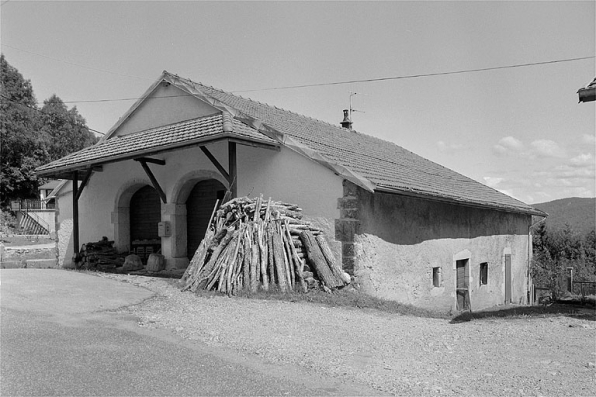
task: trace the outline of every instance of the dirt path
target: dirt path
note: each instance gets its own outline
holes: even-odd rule
[[[181,292],[167,280],[136,276],[103,275],[148,288],[158,293],[157,297],[140,305],[124,309],[140,318],[140,326],[170,329],[181,336],[246,354],[256,355],[268,362],[293,363],[320,374],[362,383],[388,394],[401,395],[475,395],[596,396],[596,322],[563,316],[544,318],[488,319],[452,324],[445,320],[400,316],[371,311],[323,307],[311,304],[252,300],[221,297],[205,298]]]

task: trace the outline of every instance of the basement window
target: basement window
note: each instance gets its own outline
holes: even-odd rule
[[[442,280],[441,277],[441,268],[439,267],[433,267],[433,287],[440,287],[441,285]]]
[[[479,279],[480,285],[486,285],[488,280],[488,263],[485,262],[480,264],[480,270]]]

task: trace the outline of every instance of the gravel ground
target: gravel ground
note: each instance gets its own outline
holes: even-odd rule
[[[153,290],[157,296],[138,305],[119,310],[139,317],[139,326],[170,329],[181,337],[259,357],[266,362],[292,363],[319,374],[363,384],[390,395],[455,395],[510,396],[514,395],[551,396],[596,396],[596,322],[564,316],[540,318],[492,318],[453,324],[446,320],[402,316],[369,310],[324,307],[314,304],[218,297],[207,298],[180,291],[171,281],[141,276],[100,274]]]

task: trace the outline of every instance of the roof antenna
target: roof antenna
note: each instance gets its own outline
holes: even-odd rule
[[[353,108],[352,103],[352,97],[356,95],[366,95],[364,94],[357,93],[355,92],[351,92],[349,96],[350,101],[349,112],[349,118],[351,122],[352,120],[352,113],[354,112],[358,112],[365,113],[365,112],[361,110],[357,110]]]

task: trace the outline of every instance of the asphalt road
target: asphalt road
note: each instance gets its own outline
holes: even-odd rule
[[[149,396],[216,395],[220,396],[247,395],[368,395],[374,391],[354,385],[348,385],[310,373],[306,373],[298,367],[269,364],[254,357],[242,356],[230,351],[212,348],[195,341],[184,340],[166,330],[141,328],[134,317],[121,315],[110,311],[119,307],[139,303],[152,297],[151,291],[128,284],[87,274],[53,269],[5,269],[0,271],[0,306],[1,312],[0,335],[0,396],[62,396],[66,395],[89,396]]]

